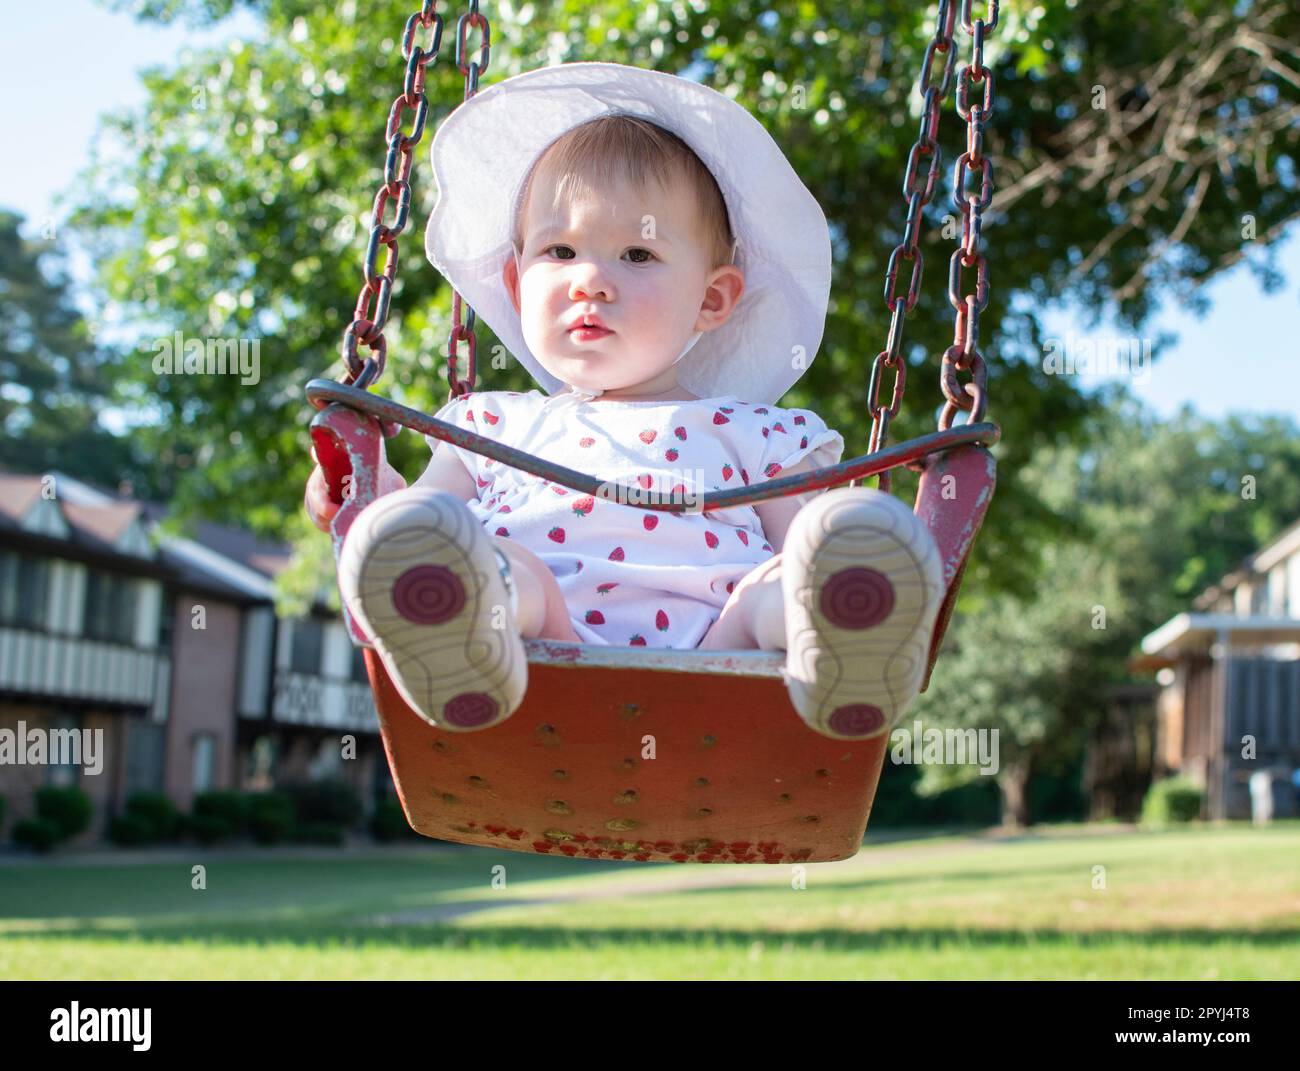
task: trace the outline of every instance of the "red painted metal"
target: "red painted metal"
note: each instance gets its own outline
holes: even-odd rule
[[[319,412],[310,424],[310,432],[317,461],[323,471],[332,501],[342,503],[331,524],[331,536],[336,563],[342,550],[344,538],[359,512],[379,496],[379,476],[385,456],[384,437],[379,422],[342,405],[333,404]],[[369,639],[352,618],[344,604],[343,612],[345,624],[354,643],[368,646]]]
[[[814,732],[796,715],[780,676],[728,664],[713,651],[699,661],[642,659],[607,666],[568,662],[551,648],[582,651],[582,645],[547,645],[547,658],[533,642],[526,701],[504,724],[479,732],[447,732],[427,723],[401,700],[374,650],[365,652],[386,753],[408,821],[418,832],[438,839],[538,853],[643,861],[752,862],[813,862],[849,858],[857,852],[876,789],[889,736],[859,743],[834,740]],[[916,507],[940,546],[948,592],[931,647],[927,683],[967,557],[993,489],[994,459],[977,441],[991,432],[968,429],[965,442],[926,459]],[[422,415],[409,422],[404,408],[360,391],[373,418],[337,403],[326,405],[310,425],[317,457],[340,509],[331,526],[336,556],[357,513],[376,497],[385,441],[378,417],[441,431],[452,427]],[[876,472],[926,456],[914,441],[891,448],[869,461]],[[844,464],[781,483],[825,486],[844,481]],[[565,470],[555,481],[580,489],[586,476]],[[349,617],[353,641],[368,647],[368,640]],[[954,439],[951,434],[927,437],[935,448]]]
[[[861,743],[825,738],[809,729],[791,707],[781,678],[529,663],[529,688],[524,703],[508,720],[488,730],[459,734],[436,729],[409,709],[394,689],[375,651],[367,650],[366,660],[376,698],[384,745],[407,818],[414,829],[429,837],[481,846],[575,857],[643,861],[758,863],[824,862],[853,857],[859,848],[887,749],[887,736]]]
[[[914,512],[925,524],[939,549],[943,564],[946,595],[934,627],[922,691],[926,690],[953,610],[969,555],[994,491],[996,480],[996,461],[986,448],[976,445],[968,445],[931,457],[927,462],[919,483]]]
[[[684,502],[682,495],[652,493],[632,485],[619,490],[619,484],[550,462],[374,394],[325,379],[313,380],[307,385],[307,396],[317,407],[343,407],[365,413],[388,424],[404,426],[423,435],[432,436],[578,492],[667,512],[718,511],[763,501],[839,486],[902,466],[922,462],[928,456],[968,444],[992,445],[999,441],[1000,429],[993,423],[963,425],[919,437],[882,450],[794,476],[773,479],[730,490],[706,493]],[[319,414],[312,424],[314,437],[318,427],[324,427]]]

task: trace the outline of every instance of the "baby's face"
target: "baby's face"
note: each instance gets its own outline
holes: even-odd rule
[[[673,363],[694,332],[711,330],[725,322],[743,292],[743,276],[735,266],[711,267],[701,241],[695,206],[682,182],[665,192],[652,178],[643,191],[625,182],[555,207],[555,179],[542,166],[534,176],[524,214],[523,249],[518,270],[512,260],[505,268],[505,280],[520,315],[525,342],[545,369],[564,383],[604,391],[673,386]],[[585,317],[596,318],[606,331],[574,331]]]

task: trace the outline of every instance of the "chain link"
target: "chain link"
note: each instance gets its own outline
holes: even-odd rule
[[[961,27],[972,39],[971,61],[960,69],[957,82],[956,111],[967,124],[967,149],[955,161],[953,173],[953,204],[962,215],[962,236],[949,262],[948,299],[955,312],[953,344],[943,353],[939,385],[946,401],[938,422],[940,430],[949,430],[958,411],[966,411],[968,424],[983,420],[987,403],[987,369],[979,348],[979,317],[989,301],[988,263],[980,248],[983,213],[991,204],[993,191],[992,163],[983,148],[985,126],[992,112],[994,97],[994,75],[984,64],[985,35],[998,25],[998,0],[987,0],[987,20],[971,18],[972,0],[961,0]],[[975,268],[975,293],[962,293],[962,268]],[[979,175],[979,193],[967,192],[968,178],[973,172]],[[982,101],[971,104],[971,84],[982,86]],[[969,372],[971,380],[962,384],[957,372]]]
[[[476,313],[471,307],[462,323],[463,302],[460,294],[453,289],[452,322],[447,344],[448,360],[449,401],[474,391],[476,376],[476,337],[475,333]],[[490,59],[490,27],[487,17],[479,12],[479,0],[469,0],[467,12],[458,18],[455,57],[456,66],[465,79],[464,100],[468,100],[477,93],[480,75],[487,69]],[[465,64],[467,34],[472,27],[481,31],[481,62],[474,60]],[[461,341],[467,344],[466,362],[468,374],[462,379],[458,377],[457,366],[458,346]]]
[[[891,317],[886,347],[874,359],[868,390],[868,406],[872,420],[869,453],[885,448],[890,421],[898,414],[905,391],[906,362],[902,355],[904,319],[919,297],[924,261],[919,243],[922,209],[931,199],[942,162],[938,141],[941,105],[952,86],[957,58],[953,35],[960,2],[961,26],[972,39],[972,60],[957,72],[957,112],[967,123],[967,149],[955,162],[953,199],[963,221],[961,242],[949,265],[949,298],[956,311],[954,346],[945,351],[940,383],[946,401],[939,427],[947,429],[957,408],[970,410],[972,421],[982,418],[986,401],[986,370],[978,348],[978,316],[988,302],[988,268],[980,247],[982,212],[992,199],[992,168],[983,146],[984,127],[993,105],[993,75],[984,64],[984,37],[998,22],[998,0],[988,0],[988,20],[971,18],[971,0],[939,0],[933,38],[927,43],[917,88],[924,100],[918,136],[909,153],[902,188],[908,211],[902,239],[889,256],[884,295]],[[890,405],[881,405],[879,394],[884,367],[894,368],[895,378]],[[962,296],[960,292],[962,266],[976,268],[976,294]],[[911,275],[906,295],[900,298],[896,289],[901,260],[912,262]],[[966,195],[967,173],[977,171],[980,177],[980,195]],[[984,88],[983,100],[973,106],[970,102],[972,82]],[[939,83],[933,84],[936,52],[945,57]],[[963,387],[957,378],[957,371],[970,371],[973,381]],[[929,158],[923,185],[917,186],[922,158]],[[879,478],[880,490],[889,491],[889,472]]]
[[[376,193],[371,214],[371,227],[363,263],[363,282],[350,322],[343,334],[342,354],[346,370],[345,384],[367,390],[383,373],[386,357],[385,329],[398,267],[398,239],[408,225],[412,194],[410,183],[415,151],[424,134],[429,107],[425,86],[427,66],[439,56],[444,26],[443,16],[435,11],[435,0],[423,0],[421,10],[408,17],[401,39],[401,56],[407,62],[402,91],[393,101],[385,129],[387,149],[383,183]],[[465,77],[465,100],[477,93],[479,75],[487,68],[490,51],[490,31],[487,17],[478,11],[478,0],[470,0],[467,12],[458,19],[454,62]],[[472,308],[462,324],[462,298],[453,288],[453,323],[448,345],[450,396],[472,392],[475,378],[475,316]],[[477,27],[482,33],[481,60],[465,64],[467,32]],[[468,376],[458,380],[456,362],[458,341],[468,344]],[[418,30],[430,31],[427,47],[420,47],[415,40]],[[406,111],[414,111],[410,132],[402,131]],[[380,246],[387,247],[382,271],[377,266]],[[391,223],[384,219],[391,201],[394,205]],[[357,349],[364,344],[371,352],[363,359]]]
[[[967,148],[954,163],[953,202],[962,215],[962,238],[949,263],[948,297],[955,310],[954,344],[944,352],[940,381],[946,402],[938,426],[946,431],[958,409],[968,411],[970,423],[983,419],[987,399],[986,366],[978,348],[980,312],[988,305],[989,287],[987,261],[980,251],[982,213],[992,203],[992,163],[983,150],[984,130],[994,102],[994,74],[983,63],[985,36],[998,25],[998,0],[987,0],[988,19],[971,19],[972,0],[939,0],[934,36],[926,47],[918,89],[924,100],[918,136],[909,153],[902,190],[908,209],[902,240],[889,254],[884,297],[892,316],[886,346],[873,361],[868,392],[872,425],[869,452],[885,448],[890,420],[898,414],[905,391],[907,366],[902,354],[905,317],[918,300],[925,263],[919,240],[924,207],[933,195],[943,155],[937,141],[942,103],[952,85],[956,56],[953,33],[959,2],[962,29],[972,38],[972,60],[957,72],[956,109],[967,124]],[[432,0],[424,0],[421,10],[407,18],[400,49],[407,64],[402,93],[393,101],[385,131],[388,146],[383,183],[376,194],[364,263],[364,282],[341,346],[348,376],[343,382],[366,390],[384,371],[386,347],[384,336],[398,264],[398,239],[408,223],[412,193],[409,181],[415,148],[423,137],[428,111],[424,72],[440,51],[444,23]],[[470,0],[456,27],[455,64],[465,80],[464,101],[474,96],[490,61],[490,25],[477,0]],[[453,288],[452,324],[448,339],[449,400],[473,392],[476,376],[476,314]],[[895,373],[890,405],[882,406],[878,396],[885,366]],[[901,258],[912,265],[907,292],[901,299],[896,290]],[[975,294],[961,294],[961,268],[975,267]],[[476,58],[468,61],[468,35],[475,28],[482,34]],[[967,174],[979,169],[980,194],[966,193]],[[466,376],[457,373],[458,344],[467,346]],[[415,44],[416,29],[432,30],[427,50]],[[933,85],[936,52],[944,56],[940,83]],[[411,133],[400,130],[407,109],[415,112]],[[983,100],[971,104],[971,83],[983,86]],[[929,157],[923,186],[917,187],[922,157]],[[382,272],[376,270],[379,246],[387,246]],[[390,201],[395,201],[394,218],[389,224],[383,218]],[[957,372],[970,372],[971,382],[960,384]],[[880,477],[881,490],[889,490],[888,472]],[[358,346],[368,346],[372,353],[362,360]]]

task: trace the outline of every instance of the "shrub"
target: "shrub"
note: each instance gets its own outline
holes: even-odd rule
[[[202,793],[195,797],[192,809],[194,816],[221,819],[229,828],[229,835],[242,830],[247,821],[248,813],[248,799],[241,793],[229,790],[214,790]]]
[[[179,834],[181,826],[181,814],[169,797],[160,792],[140,792],[132,795],[126,802],[126,814],[150,826],[150,840],[163,839],[171,839]]]
[[[34,794],[38,817],[49,821],[56,827],[59,841],[68,839],[88,830],[92,817],[92,806],[89,796],[78,787],[42,787]]]
[[[248,798],[248,826],[255,840],[262,844],[274,844],[286,838],[296,825],[292,798],[283,792],[273,791],[264,793],[251,794]]]
[[[128,812],[113,819],[110,824],[109,833],[110,839],[115,843],[122,846],[137,846],[152,843],[156,838],[154,825],[142,816]]]
[[[7,800],[4,794],[0,793],[0,832],[2,832],[4,828],[5,813]]]
[[[361,800],[357,792],[345,782],[337,779],[295,784],[283,786],[282,791],[291,796],[299,822],[307,823],[326,823],[338,825],[346,828],[355,825],[360,818],[363,810]]]
[[[47,852],[62,839],[59,827],[51,820],[44,818],[32,818],[17,823],[13,832],[13,838],[15,843],[29,847],[41,852]]]
[[[1200,816],[1204,795],[1203,790],[1190,780],[1179,776],[1159,781],[1152,785],[1145,797],[1142,810],[1142,822],[1150,824],[1158,824],[1193,821]]]
[[[391,796],[378,801],[370,824],[371,832],[376,840],[388,842],[415,835],[406,818],[399,801]]]
[[[234,833],[234,828],[228,820],[217,815],[196,813],[187,820],[188,829],[202,845],[209,845],[228,838]]]
[[[335,823],[321,822],[310,822],[297,824],[293,838],[296,842],[334,846],[342,846],[345,842],[345,832],[343,827]]]

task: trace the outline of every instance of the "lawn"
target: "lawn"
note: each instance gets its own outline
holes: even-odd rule
[[[12,979],[384,979],[388,978],[845,979],[1237,979],[1300,978],[1300,821],[1259,828],[1243,824],[1144,833],[1101,826],[1056,826],[1013,840],[960,832],[898,839],[872,836],[854,861],[807,866],[803,889],[795,867],[613,864],[436,845],[383,853],[297,859],[249,850],[123,865],[108,856],[93,865],[0,863],[0,977]],[[191,866],[206,866],[206,890],[191,889]]]

